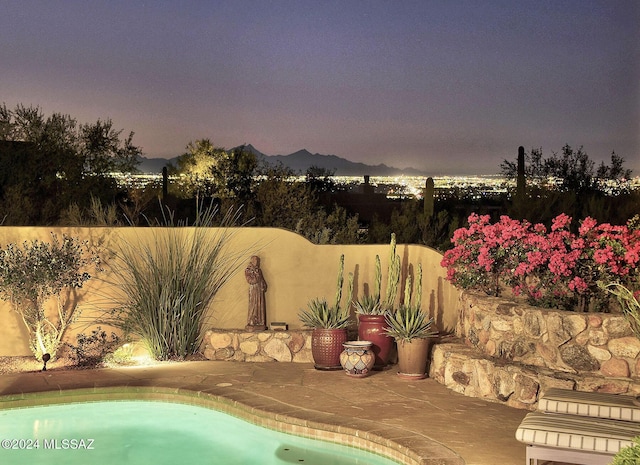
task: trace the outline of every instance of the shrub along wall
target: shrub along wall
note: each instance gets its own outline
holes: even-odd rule
[[[234,228],[235,234],[229,244],[230,253],[243,253],[240,270],[219,292],[209,310],[207,328],[243,329],[247,323],[248,303],[248,286],[243,271],[251,255],[258,255],[266,282],[267,322],[286,322],[290,329],[302,329],[297,317],[298,312],[311,299],[317,297],[333,298],[340,254],[345,254],[345,294],[347,273],[354,273],[355,296],[361,295],[364,287],[373,288],[376,253],[381,257],[383,271],[388,264],[389,244],[371,245],[314,245],[304,238],[288,231],[274,228]],[[423,306],[436,320],[438,328],[442,330],[453,330],[457,322],[457,304],[459,293],[445,278],[445,271],[440,265],[442,254],[424,246],[399,244],[396,251],[401,258],[403,283],[410,265],[421,263],[423,268]],[[152,238],[150,228],[92,228],[0,227],[0,246],[4,248],[9,243],[20,243],[34,239],[49,240],[50,232],[78,237],[106,251],[117,251],[119,241],[126,241],[132,244]],[[114,298],[119,292],[109,268],[111,262],[105,254],[105,272],[93,277],[73,296],[84,310],[80,318],[68,332],[65,340],[74,343],[76,334],[81,332],[90,333],[96,318],[114,306]],[[0,301],[0,313],[2,320],[0,327],[0,356],[31,355],[27,342],[28,338],[19,316],[13,311],[9,303]],[[182,228],[189,235],[189,228]]]

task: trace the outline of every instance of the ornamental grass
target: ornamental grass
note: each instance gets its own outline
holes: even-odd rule
[[[191,225],[175,222],[172,215],[165,219],[165,227],[152,227],[149,240],[138,237],[136,241],[120,241],[113,268],[116,279],[115,283],[122,291],[122,300],[106,322],[121,329],[128,335],[139,337],[147,346],[151,356],[158,360],[181,359],[198,351],[209,308],[218,292],[238,270],[249,254],[244,251],[230,251],[229,244],[234,234],[232,227],[238,221],[239,211],[230,211],[219,220],[216,208],[207,208],[198,212],[195,222]]]

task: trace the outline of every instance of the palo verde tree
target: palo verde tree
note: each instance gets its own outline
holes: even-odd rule
[[[110,173],[118,171],[134,171],[141,151],[133,143],[133,131],[126,138],[121,138],[122,131],[115,129],[111,120],[100,120],[92,124],[80,124],[69,115],[55,113],[47,117],[39,107],[18,105],[13,111],[2,104],[0,108],[0,172],[12,174],[0,176],[0,211],[6,218],[5,224],[49,224],[57,222],[61,211],[72,202],[78,203],[84,201],[88,204],[92,195],[106,202],[112,202],[117,192],[117,185]]]

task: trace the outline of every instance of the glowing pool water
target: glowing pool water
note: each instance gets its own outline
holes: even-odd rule
[[[299,437],[262,428],[229,415],[207,408],[183,404],[147,401],[104,401],[100,402],[76,403],[0,410],[0,464],[22,465],[53,464],[75,465],[80,464],[105,465],[109,464],[198,465],[278,465],[295,463],[305,465],[391,465],[397,463],[377,455],[341,445]]]

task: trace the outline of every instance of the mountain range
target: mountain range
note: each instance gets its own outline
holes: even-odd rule
[[[265,155],[250,144],[243,147],[257,156],[258,162],[274,165],[280,163],[298,173],[303,174],[312,166],[325,169],[339,176],[392,176],[396,175],[419,176],[425,176],[424,172],[412,168],[400,169],[383,164],[373,165],[350,161],[344,158],[333,155],[314,154],[305,149],[299,150],[288,155]],[[163,167],[170,163],[174,163],[178,157],[170,159],[140,157],[139,170],[144,173],[160,173]]]

